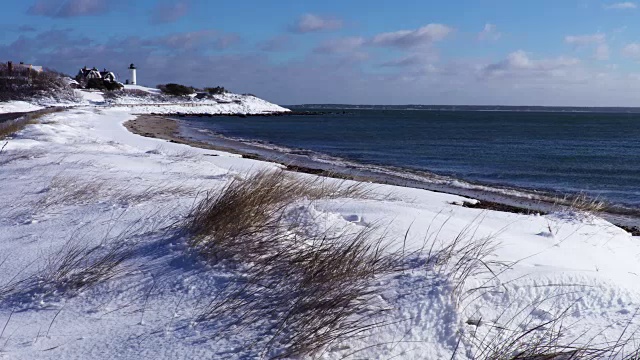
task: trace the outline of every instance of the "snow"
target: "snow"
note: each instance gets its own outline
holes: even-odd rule
[[[0,114],[9,113],[16,113],[29,112],[39,110],[43,108],[43,106],[41,106],[22,101],[10,101],[8,102],[0,102]]]
[[[11,139],[0,154],[0,197],[3,209],[0,218],[0,287],[45,271],[57,252],[73,243],[104,245],[119,239],[135,245],[135,256],[125,262],[127,271],[120,276],[77,293],[47,292],[38,287],[18,292],[0,303],[0,342],[0,356],[15,359],[59,359],[256,358],[259,354],[245,344],[261,336],[260,329],[249,329],[215,339],[216,324],[206,328],[194,323],[198,308],[216,295],[229,274],[204,264],[184,247],[184,236],[176,227],[203,191],[220,189],[229,179],[260,169],[277,169],[279,165],[243,158],[232,154],[195,148],[132,134],[122,124],[140,113],[200,112],[223,113],[275,111],[281,107],[248,96],[239,104],[177,105],[147,106],[143,104],[84,106],[45,116],[40,124],[31,125]],[[317,357],[328,359],[361,358],[435,359],[440,358],[474,358],[482,346],[496,347],[500,337],[528,329],[525,325],[543,323],[568,308],[564,320],[565,338],[597,343],[633,334],[640,324],[634,313],[640,304],[640,240],[596,216],[573,213],[557,213],[544,216],[522,215],[466,208],[457,205],[468,198],[416,189],[370,184],[370,189],[381,197],[361,199],[331,199],[300,204],[296,218],[327,227],[363,228],[377,224],[398,249],[409,252],[433,243],[436,250],[462,238],[466,242],[490,237],[495,244],[483,261],[495,273],[473,272],[457,292],[450,278],[419,265],[399,275],[379,279],[379,301],[389,307],[387,323],[346,342],[333,344]],[[101,102],[94,93],[84,93],[87,102]],[[73,193],[84,188],[89,196]]]
[[[134,109],[134,113],[139,114],[147,114],[151,113],[162,114],[174,114],[178,113],[191,114],[254,114],[280,112],[286,112],[291,110],[285,108],[250,95],[242,95],[230,93],[214,96],[214,99],[190,99],[179,102],[160,102],[135,96],[121,96],[110,103],[109,106],[116,106]],[[145,88],[150,94],[152,89]],[[131,85],[127,88],[133,88]]]
[[[169,98],[159,102],[155,96],[160,95],[160,90],[136,85],[124,85],[126,89],[143,91],[149,94],[149,97],[141,97],[137,95],[120,95],[116,98],[106,101],[101,91],[85,90],[75,90],[82,99],[81,106],[87,104],[109,108],[119,108],[125,111],[130,111],[135,114],[174,114],[178,113],[187,114],[258,114],[290,111],[290,110],[251,95],[243,95],[231,93],[217,95],[212,99],[183,99]]]
[[[135,85],[125,84],[124,87],[125,89],[130,90],[138,90],[147,92],[153,94],[158,94],[162,92],[159,89],[155,88],[151,88],[139,85]]]
[[[194,103],[165,105],[167,104],[144,104],[131,106],[128,104],[119,106],[127,108],[132,107],[135,114],[174,114],[178,113],[187,114],[266,114],[276,112],[285,112],[289,110],[280,106],[264,102],[258,99],[255,100],[249,99],[240,103],[208,103],[204,102],[200,104]]]
[[[200,99],[190,98],[182,99],[166,97],[161,97],[160,90],[137,85],[124,85],[125,89],[146,92],[150,97],[141,97],[137,95],[120,95],[114,99],[107,100],[102,92],[97,90],[77,89],[73,90],[80,101],[76,102],[68,102],[62,103],[54,99],[41,98],[33,103],[21,101],[0,102],[0,114],[36,111],[48,106],[80,107],[87,106],[95,106],[107,108],[118,108],[138,114],[178,114],[261,114],[281,112],[286,112],[290,110],[251,95],[243,95],[231,93],[216,95],[211,99]],[[157,101],[159,95],[162,101]]]
[[[81,99],[84,104],[95,104],[93,105],[105,103],[104,102],[105,100],[102,92],[101,91],[93,90],[77,89],[76,88],[75,93],[80,96]]]

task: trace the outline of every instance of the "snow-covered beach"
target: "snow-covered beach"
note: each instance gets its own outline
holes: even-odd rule
[[[188,236],[181,225],[195,204],[207,194],[220,191],[231,179],[248,179],[257,171],[282,169],[279,165],[213,149],[204,149],[131,133],[124,124],[146,113],[255,113],[284,111],[280,107],[252,97],[236,98],[224,104],[150,106],[132,101],[103,105],[93,92],[85,103],[43,117],[3,143],[0,159],[2,214],[0,221],[0,300],[0,355],[13,359],[56,359],[257,358],[278,355],[277,344],[266,354],[260,346],[250,346],[269,335],[269,327],[261,323],[240,328],[227,325],[224,320],[200,321],[202,309],[223,292],[228,281],[243,277],[243,265],[208,263],[188,247]],[[354,231],[370,228],[396,249],[409,253],[424,248],[402,272],[373,279],[366,306],[385,309],[380,324],[334,342],[308,357],[332,359],[352,358],[455,359],[486,358],[516,338],[512,351],[540,339],[540,351],[566,352],[575,349],[612,349],[599,355],[603,358],[624,358],[635,352],[634,340],[640,321],[636,316],[640,305],[640,239],[594,215],[575,211],[554,212],[543,217],[461,207],[462,202],[475,200],[452,195],[390,185],[364,184],[370,196],[302,199],[286,211],[291,221],[308,224],[309,228]],[[67,254],[97,246],[89,258],[125,243],[130,252],[110,277],[81,286],[71,287],[59,270]],[[455,243],[451,261],[433,266],[429,256]],[[86,259],[68,265],[71,274],[81,268]],[[466,274],[458,274],[461,264],[473,264]],[[480,251],[464,251],[466,244],[476,244]],[[342,185],[351,183],[327,178],[321,181]],[[291,173],[301,179],[315,179],[314,175]],[[4,107],[13,112],[19,104]]]

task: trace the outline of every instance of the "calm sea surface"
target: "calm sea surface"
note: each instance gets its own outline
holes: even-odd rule
[[[230,137],[259,141],[295,149],[307,149],[319,153],[363,163],[423,170],[483,184],[574,193],[582,192],[620,204],[640,207],[640,114],[575,112],[451,111],[397,110],[323,110],[331,113],[314,116],[188,118],[189,123],[197,128],[208,129]]]

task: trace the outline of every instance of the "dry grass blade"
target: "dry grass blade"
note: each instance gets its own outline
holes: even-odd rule
[[[84,290],[120,276],[125,275],[129,269],[123,265],[131,256],[133,252],[132,246],[124,242],[115,242],[110,245],[88,245],[80,239],[72,238],[63,247],[45,258],[45,266],[18,279],[22,274],[24,270],[33,264],[29,264],[12,279],[2,290],[0,300],[21,304],[25,304],[25,295],[29,298],[28,304],[36,297],[42,300],[55,296],[68,295],[73,296]]]
[[[83,289],[114,278],[124,274],[126,270],[122,265],[131,255],[131,248],[124,244],[109,246],[88,246],[75,243],[70,243],[52,257],[40,281],[46,285],[44,290],[51,291],[77,292]]]
[[[31,303],[36,297],[42,301],[49,298],[63,295],[74,296],[82,291],[115,278],[125,275],[129,270],[124,265],[125,261],[132,255],[132,248],[124,243],[110,246],[88,246],[75,241],[70,241],[61,249],[49,257],[45,267],[20,279],[15,278],[0,289],[0,301],[24,305],[26,303]],[[25,302],[25,295],[29,300]]]
[[[46,190],[46,194],[37,201],[33,207],[36,212],[44,210],[54,206],[65,204],[81,204],[96,198],[102,191],[106,185],[106,181],[96,179],[92,181],[82,182],[72,178],[59,175],[56,175],[51,182]]]
[[[34,203],[33,208],[35,212],[43,211],[55,206],[66,205],[80,205],[100,200],[107,200],[111,202],[127,204],[144,202],[157,199],[161,197],[167,197],[186,196],[193,195],[194,190],[185,186],[168,186],[160,184],[147,187],[141,190],[133,188],[135,185],[123,185],[112,179],[111,180],[96,178],[88,180],[79,180],[75,178],[59,174],[54,176],[49,185],[43,192],[46,193],[39,200]]]

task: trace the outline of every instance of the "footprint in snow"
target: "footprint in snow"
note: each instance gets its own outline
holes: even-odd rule
[[[343,218],[344,220],[357,224],[364,224],[364,220],[363,219],[360,215],[353,214],[351,215],[344,215]]]

